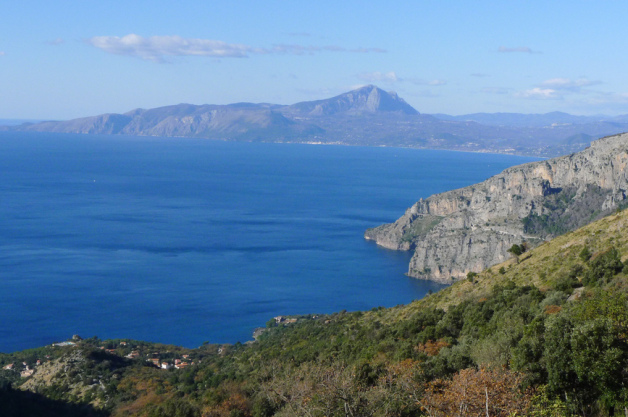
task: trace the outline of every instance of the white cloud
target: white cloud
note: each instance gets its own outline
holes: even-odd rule
[[[583,87],[587,87],[593,85],[602,84],[598,81],[592,81],[585,78],[581,78],[573,80],[566,78],[555,78],[544,81],[541,86],[554,89],[563,91],[580,92],[582,91]]]
[[[431,86],[436,86],[445,85],[447,81],[436,79],[435,80],[429,81],[427,84]]]
[[[501,46],[498,48],[498,52],[503,53],[511,53],[515,52],[522,53],[528,53],[530,54],[535,53],[539,53],[537,52],[532,50],[531,48],[523,46],[521,47],[509,47]]]
[[[155,62],[163,62],[166,56],[200,56],[222,58],[243,58],[253,54],[284,54],[299,55],[324,51],[341,52],[355,52],[362,53],[375,52],[382,53],[387,51],[377,48],[364,48],[350,49],[338,46],[275,45],[271,48],[261,48],[209,39],[185,38],[178,36],[154,36],[146,38],[135,34],[130,34],[122,37],[114,36],[98,36],[88,39],[87,43],[108,53],[136,57]]]
[[[188,38],[183,38],[179,36],[154,36],[146,38],[135,34],[130,34],[122,37],[112,36],[97,36],[88,40],[89,44],[106,52],[119,55],[134,56],[143,59],[158,62],[163,61],[164,56],[182,56],[186,55],[216,57],[245,57],[254,52],[264,52],[248,46],[239,44],[229,44],[225,42],[212,40]]]
[[[568,78],[561,78],[559,77],[546,80],[542,82],[535,87],[515,94],[516,97],[538,99],[562,99],[567,95],[571,95],[578,94],[582,95],[589,94],[594,92],[585,88],[594,85],[601,84],[601,81],[593,81],[586,78],[581,78],[573,80]]]
[[[522,92],[519,92],[515,94],[518,97],[536,99],[558,99],[562,98],[557,92],[556,90],[548,88],[544,88],[534,87],[536,88],[529,89]]]

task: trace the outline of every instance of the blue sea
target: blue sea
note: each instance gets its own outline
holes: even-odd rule
[[[363,238],[364,229],[397,219],[419,198],[481,181],[507,168],[533,159],[513,156],[410,149],[226,142],[194,139],[1,132],[0,141],[0,353],[41,346],[79,334],[84,337],[128,338],[196,347],[203,343],[230,343],[250,341],[252,332],[274,316],[361,310],[407,303],[439,289],[437,284],[405,277],[410,254],[386,250]]]

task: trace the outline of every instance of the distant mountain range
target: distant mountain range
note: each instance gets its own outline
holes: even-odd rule
[[[50,121],[20,124],[6,123],[0,130],[94,134],[110,134],[176,137],[190,137],[237,141],[311,143],[374,146],[396,146],[469,151],[510,153],[541,156],[554,156],[578,151],[588,146],[592,140],[609,135],[628,131],[628,116],[608,117],[575,116],[558,112],[544,114],[482,113],[459,116],[421,114],[395,93],[383,91],[375,86],[369,85],[328,99],[296,103],[292,105],[280,105],[265,103],[240,103],[225,105],[200,105],[182,104],[151,109],[138,109],[122,114],[106,114],[65,121]]]
[[[600,123],[611,124],[624,124],[628,123],[628,115],[613,116],[577,116],[561,112],[551,112],[543,114],[496,113],[478,113],[456,116],[452,116],[444,114],[433,114],[433,116],[442,120],[457,121],[471,121],[486,125],[496,126],[519,127],[552,127],[575,124],[579,125]]]

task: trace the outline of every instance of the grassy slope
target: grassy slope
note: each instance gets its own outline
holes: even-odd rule
[[[543,290],[554,286],[558,278],[568,273],[574,265],[585,265],[578,255],[584,247],[588,247],[595,257],[596,253],[604,251],[613,246],[623,255],[622,262],[628,257],[628,209],[617,213],[606,217],[577,230],[558,237],[520,256],[519,263],[513,258],[501,264],[496,265],[482,272],[475,279],[475,284],[465,280],[456,283],[419,301],[395,310],[401,319],[407,314],[428,306],[446,309],[467,299],[479,299],[486,296],[496,284],[511,281],[518,285],[534,285]],[[506,271],[503,275],[498,272],[503,267]]]

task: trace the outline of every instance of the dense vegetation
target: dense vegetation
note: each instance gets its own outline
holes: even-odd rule
[[[524,244],[512,253],[517,257],[409,305],[363,312],[341,312],[331,315],[301,317],[295,324],[270,323],[256,343],[228,346],[205,345],[193,350],[135,342],[101,341],[93,337],[72,347],[42,349],[0,356],[0,364],[25,361],[48,355],[50,364],[62,364],[64,377],[40,382],[34,390],[51,401],[64,400],[76,415],[147,416],[423,416],[519,416],[624,416],[628,407],[628,236],[628,212],[621,212],[527,252]],[[195,364],[184,369],[160,370],[145,359],[155,350],[174,358],[186,353]],[[11,398],[24,380],[10,371],[2,371],[1,398]],[[135,350],[142,354],[129,359],[122,357]]]
[[[531,214],[523,219],[524,232],[540,236],[557,236],[580,227],[609,214],[610,210],[602,211],[594,208],[603,206],[603,202],[608,198],[610,191],[605,190],[598,186],[588,185],[585,192],[577,196],[575,187],[569,187],[554,189],[547,185],[543,206],[546,210],[546,214]]]

